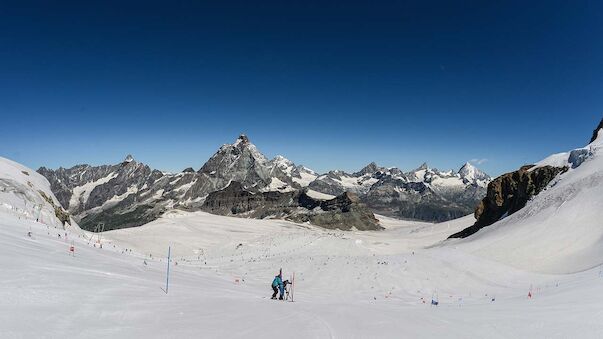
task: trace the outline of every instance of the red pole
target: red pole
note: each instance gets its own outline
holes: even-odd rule
[[[294,289],[295,283],[294,285],[295,279],[295,272],[293,272],[291,291],[291,302],[295,301],[294,300],[293,298],[294,294]]]

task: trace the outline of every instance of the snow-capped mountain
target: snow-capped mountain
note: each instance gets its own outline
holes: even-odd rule
[[[179,173],[163,173],[137,161],[129,154],[120,164],[98,166],[78,165],[68,169],[62,168],[52,170],[42,167],[37,171],[47,178],[58,200],[79,222],[83,228],[92,229],[99,223],[105,223],[105,229],[138,226],[155,219],[166,211],[175,208],[194,210],[202,209],[206,198],[211,193],[224,190],[234,182],[239,183],[244,190],[253,194],[268,192],[293,192],[308,188],[308,195],[319,200],[329,200],[348,192],[354,193],[375,212],[394,216],[427,220],[446,220],[471,213],[475,205],[483,196],[489,177],[468,163],[457,173],[453,171],[441,172],[424,165],[413,171],[405,173],[396,168],[385,168],[372,163],[357,172],[351,174],[341,171],[332,171],[321,175],[280,155],[270,160],[244,135],[240,135],[233,144],[223,144],[198,171],[188,168]]]
[[[279,155],[270,161],[271,167],[271,174],[283,174],[287,177],[286,182],[290,178],[293,183],[295,183],[301,187],[306,187],[313,181],[318,177],[318,174],[312,170],[307,168],[302,165],[296,166],[293,162],[286,158],[280,155]]]
[[[360,195],[364,203],[377,213],[393,216],[431,221],[440,221],[453,219],[471,213],[476,205],[485,194],[487,185],[491,178],[480,170],[468,163],[461,167],[458,173],[452,170],[444,172],[431,168],[425,163],[415,170],[404,172],[397,168],[389,168],[381,167],[373,162],[357,172],[350,174],[340,171],[332,171],[320,176],[309,185],[310,189],[325,194],[338,195],[346,191],[350,191]]]
[[[290,191],[301,188],[300,184],[296,182],[295,178],[301,178],[299,171],[292,162],[281,156],[277,156],[272,160],[268,160],[249,139],[246,135],[240,135],[233,144],[225,144],[198,170],[199,178],[186,197],[192,200],[204,197],[208,194],[225,188],[233,181],[239,182],[247,189],[254,191]]]
[[[176,174],[163,173],[135,160],[129,154],[122,163],[114,165],[93,166],[87,165],[78,165],[68,169],[62,168],[52,170],[42,167],[37,171],[46,177],[50,183],[52,190],[63,207],[67,209],[79,222],[83,228],[92,229],[99,223],[105,223],[105,229],[111,229],[121,227],[137,226],[155,219],[166,210],[172,208],[184,199],[185,195],[197,178],[196,173],[187,171]]]
[[[308,185],[309,188],[318,192],[331,195],[339,195],[345,192],[352,192],[361,195],[366,194],[372,185],[378,181],[378,179],[374,177],[375,173],[368,173],[363,175],[357,176],[354,174],[349,174],[343,171],[335,170],[319,176]]]
[[[472,183],[485,188],[492,179],[491,177],[468,162],[466,162],[460,169],[458,173],[461,178],[463,178],[465,183]]]
[[[68,169],[62,168],[52,170],[42,167],[37,171],[47,178],[60,204],[76,217],[83,228],[92,229],[99,223],[105,223],[105,229],[138,226],[155,219],[166,211],[175,208],[194,210],[200,209],[206,196],[210,193],[224,189],[233,181],[239,182],[247,189],[253,192],[268,191],[277,191],[286,192],[300,189],[308,184],[317,175],[312,171],[302,166],[298,166],[281,156],[269,161],[245,135],[240,135],[233,144],[225,144],[196,172],[190,167],[176,174],[162,172],[137,161],[130,154],[119,164],[98,166],[78,165]]]

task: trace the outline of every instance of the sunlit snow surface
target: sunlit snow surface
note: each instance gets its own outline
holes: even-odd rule
[[[598,268],[572,275],[547,275],[518,270],[450,247],[423,249],[472,222],[471,217],[441,224],[415,223],[381,218],[387,229],[381,232],[328,232],[308,226],[279,221],[239,219],[205,214],[175,212],[145,226],[104,233],[102,249],[89,244],[86,233],[72,230],[65,241],[63,231],[4,213],[0,217],[0,285],[0,337],[91,337],[148,338],[187,337],[264,338],[286,334],[288,338],[461,337],[499,338],[602,337],[603,280]],[[296,274],[295,303],[270,300],[270,281],[281,266],[286,279]],[[168,294],[164,293],[167,246],[172,246],[173,260]],[[437,308],[428,305],[433,296],[441,302]],[[71,240],[75,243],[75,258],[69,255]],[[31,226],[33,238],[25,235]],[[531,286],[533,299],[526,298]]]

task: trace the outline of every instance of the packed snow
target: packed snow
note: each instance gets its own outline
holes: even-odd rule
[[[300,177],[292,177],[292,180],[297,183],[302,187],[307,187],[311,182],[315,180],[318,176],[314,171],[309,169],[302,166],[298,167]]]
[[[306,192],[307,195],[315,199],[322,200],[329,200],[335,198],[336,196],[323,193],[310,189],[309,188]]]

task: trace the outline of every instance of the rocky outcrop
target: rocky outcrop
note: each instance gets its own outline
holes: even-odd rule
[[[597,139],[599,131],[603,129],[603,119],[602,119],[597,127],[593,132],[593,134],[589,143],[591,143]]]
[[[320,202],[319,208],[315,208],[306,212],[294,213],[287,219],[298,222],[303,222],[308,221],[315,225],[330,229],[350,230],[355,229],[362,231],[371,230],[378,230],[382,229],[374,215],[360,200],[355,193],[347,192],[330,200]]]
[[[278,214],[279,209],[293,206],[292,201],[296,192],[286,192],[284,193],[276,191],[270,192],[260,192],[254,193],[246,189],[241,183],[234,181],[229,186],[222,190],[210,193],[203,204],[202,209],[213,214],[228,215],[242,215],[252,213],[258,215],[273,213]]]
[[[71,223],[70,219],[70,215],[60,206],[58,206],[54,203],[53,199],[40,190],[38,190],[38,192],[42,198],[52,206],[54,210],[56,218],[64,225],[67,223],[69,224]]]
[[[376,230],[381,229],[379,223],[370,210],[363,205],[354,193],[345,193],[333,199],[324,201],[315,199],[307,195],[305,190],[286,192],[271,191],[254,193],[246,189],[241,183],[232,182],[229,186],[222,190],[209,194],[204,203],[202,209],[213,214],[261,218],[269,217],[286,219],[297,222],[306,222],[329,229],[336,229],[349,230],[354,228],[360,230]]]
[[[461,231],[450,236],[450,238],[463,238],[473,234],[482,228],[491,225],[502,218],[512,214],[523,208],[532,197],[538,194],[559,174],[568,170],[568,167],[561,167],[545,166],[534,168],[534,165],[524,166],[516,171],[505,174],[495,179],[489,184],[486,196],[479,204],[475,210],[475,214],[476,220],[475,224]]]

